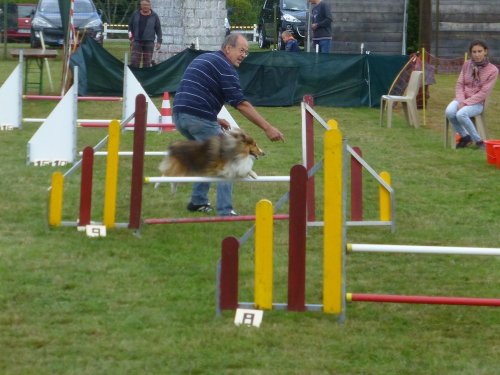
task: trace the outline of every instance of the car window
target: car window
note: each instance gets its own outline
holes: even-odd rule
[[[305,0],[286,0],[284,1],[283,2],[283,9],[294,10],[307,10],[307,1]]]
[[[273,9],[274,6],[276,2],[275,0],[267,0],[264,5],[264,9]]]
[[[21,18],[29,18],[32,14],[33,9],[34,11],[34,6],[32,5],[25,5],[19,4],[18,7],[18,17]]]
[[[80,1],[75,1],[74,6],[74,13],[93,13],[94,9],[92,3],[87,0],[82,0]],[[59,4],[57,0],[43,0],[40,9],[42,13],[59,13]]]
[[[75,2],[74,8],[75,6],[75,13],[90,13],[95,12],[91,3],[86,1],[81,1],[79,2]]]
[[[59,5],[57,0],[44,0],[40,5],[40,11],[43,13],[59,13]]]

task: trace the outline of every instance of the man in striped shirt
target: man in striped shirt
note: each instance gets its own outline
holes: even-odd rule
[[[173,109],[173,120],[179,132],[188,139],[201,141],[221,133],[230,127],[228,121],[216,118],[224,103],[229,103],[248,119],[264,131],[267,137],[272,141],[284,141],[283,134],[262,117],[244,96],[236,69],[248,55],[248,43],[245,37],[240,34],[235,33],[227,36],[222,45],[221,50],[215,52],[202,54],[193,60],[186,70],[175,95]],[[194,183],[190,202],[187,207],[188,211],[199,212],[210,212],[212,209],[208,200],[209,183]],[[217,215],[226,216],[236,215],[232,205],[232,183],[228,182],[217,183]]]

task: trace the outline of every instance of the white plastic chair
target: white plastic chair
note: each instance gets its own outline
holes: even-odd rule
[[[408,124],[418,128],[420,125],[419,117],[417,107],[417,97],[419,89],[422,83],[422,71],[412,71],[408,85],[403,96],[389,95],[384,95],[381,97],[380,108],[380,126],[382,126],[385,108],[387,107],[387,127],[392,127],[392,109],[394,103],[401,103],[404,111],[406,120]]]

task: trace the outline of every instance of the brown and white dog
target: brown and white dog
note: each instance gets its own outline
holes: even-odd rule
[[[168,148],[167,156],[163,159],[159,166],[159,169],[163,176],[188,176],[211,177],[220,177],[230,179],[243,178],[248,177],[257,178],[257,174],[252,169],[254,160],[265,154],[257,145],[255,140],[240,129],[234,129],[222,135],[212,137],[204,141],[185,140],[172,143]]]

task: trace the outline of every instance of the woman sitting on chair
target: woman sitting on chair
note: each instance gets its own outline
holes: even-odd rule
[[[455,94],[455,98],[447,107],[445,112],[446,116],[452,125],[455,131],[460,135],[460,139],[455,147],[460,148],[464,148],[475,143],[477,148],[484,149],[484,144],[471,119],[473,117],[479,115],[483,112],[485,101],[493,88],[498,75],[498,70],[496,66],[489,62],[487,55],[488,53],[488,47],[484,41],[476,40],[469,45],[469,53],[472,58],[464,63],[456,84]]]

